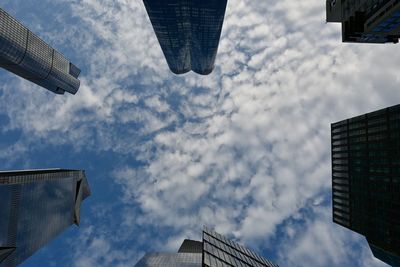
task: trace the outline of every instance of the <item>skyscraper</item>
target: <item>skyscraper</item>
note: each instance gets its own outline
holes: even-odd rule
[[[326,2],[327,22],[337,22],[342,23],[342,41],[345,42],[370,43],[386,43],[388,42],[397,43],[400,36],[400,2],[396,0],[327,0]]]
[[[251,251],[244,247],[205,227],[203,231],[203,241],[184,240],[178,252],[179,253],[147,253],[134,267],[208,267],[231,266],[250,266],[279,267],[268,260]]]
[[[332,176],[333,198],[333,221],[360,234],[365,236],[375,257],[394,266],[400,266],[400,105],[384,109],[331,124],[332,142]]]
[[[41,248],[52,239],[62,232],[73,223],[79,225],[80,217],[80,209],[81,201],[90,195],[90,191],[84,171],[67,170],[57,169],[50,169],[46,170],[32,170],[0,172],[0,267],[12,267],[16,266],[32,255],[36,251]]]
[[[188,72],[191,70],[199,74],[206,75],[211,73],[214,67],[227,3],[228,0],[144,0],[144,3],[156,34],[170,69],[176,74],[180,74]]]
[[[80,84],[78,77],[80,73],[80,69],[70,62],[61,54],[52,48],[41,39],[8,14],[4,10],[0,8],[0,67],[1,67],[19,76],[28,80],[53,92],[62,95],[65,91],[74,94],[78,91]]]

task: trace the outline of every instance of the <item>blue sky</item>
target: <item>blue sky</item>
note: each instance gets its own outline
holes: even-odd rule
[[[330,123],[399,103],[397,64],[400,58],[396,45],[362,45],[341,43],[340,25],[325,24],[324,2],[319,0],[292,1],[288,0],[273,1],[229,0],[215,71],[209,77],[190,74],[175,76],[168,69],[146,13],[142,1],[112,0],[2,0],[2,7],[49,43],[82,69],[80,91],[75,95],[58,96],[4,71],[0,71],[0,169],[13,169],[59,167],[86,170],[93,194],[83,205],[80,228],[73,227],[25,262],[22,266],[133,266],[146,251],[176,251],[184,238],[199,239],[203,223],[258,252],[282,266],[386,266],[373,258],[364,238],[331,222]]]

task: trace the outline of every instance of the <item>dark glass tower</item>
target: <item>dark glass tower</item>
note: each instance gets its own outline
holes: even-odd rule
[[[32,170],[20,171],[0,172],[0,267],[15,267],[29,257],[36,251],[42,247],[72,224],[74,223],[78,225],[80,220],[80,209],[81,201],[90,195],[90,191],[84,171],[53,169],[47,170]]]
[[[40,86],[58,94],[63,94],[65,91],[74,94],[78,91],[80,84],[78,78],[80,71],[77,67],[70,62],[61,54],[52,48],[37,36],[12,17],[2,9],[0,7],[0,67],[5,69]]]
[[[372,43],[386,43],[388,42],[397,43],[400,36],[400,2],[396,0],[327,0],[326,2],[327,22],[337,22],[342,23],[342,38],[343,42]]]
[[[223,266],[256,267],[278,267],[278,265],[273,264],[268,260],[251,251],[244,247],[205,227],[203,231],[203,240],[201,241],[185,240],[177,253],[147,253],[134,267],[218,267]]]
[[[331,125],[332,139],[332,176],[333,198],[333,221],[366,237],[374,255],[381,260],[394,266],[400,266],[400,105],[398,105],[335,123]]]
[[[180,74],[188,72],[191,70],[199,74],[206,75],[211,73],[214,67],[227,3],[228,0],[144,0],[144,3],[156,34],[170,69],[176,74]]]

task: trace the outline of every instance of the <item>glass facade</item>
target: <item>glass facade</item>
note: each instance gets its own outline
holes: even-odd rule
[[[134,267],[202,267],[202,253],[149,253],[144,256]]]
[[[332,124],[331,128],[332,136],[332,180],[333,202],[333,218],[334,222],[366,236],[371,246],[400,257],[400,105],[392,107]]]
[[[16,248],[0,260],[0,267],[13,267],[18,265],[72,224],[77,222],[75,218],[80,217],[76,212],[75,206],[88,196],[90,192],[85,175],[83,171],[57,170],[39,170],[37,171],[0,172],[0,251],[11,251],[6,248]]]
[[[400,36],[400,2],[391,0],[327,0],[326,2],[327,22],[338,22],[342,23],[342,38],[343,42],[374,43],[386,43],[388,42],[397,43]]]
[[[12,17],[2,9],[0,7],[0,67],[4,68],[13,73],[53,92],[62,95],[65,91],[74,94],[78,91],[80,84],[78,78],[80,71],[77,67],[70,62],[61,54],[52,48],[37,36]]]
[[[199,74],[206,75],[213,71],[216,57],[225,13],[227,0],[211,0],[207,1],[199,0],[144,0],[145,5],[153,27],[170,69],[176,74],[180,74],[185,73],[191,70]]]
[[[374,256],[375,257],[388,264],[392,266],[393,267],[400,267],[400,257],[397,255],[392,254],[378,247],[371,244],[370,243],[370,247],[372,252]]]
[[[206,267],[229,266],[254,266],[275,267],[279,266],[274,264],[273,263],[250,250],[236,243],[217,233],[216,232],[205,227],[203,231],[203,266]]]
[[[178,253],[202,253],[203,248],[203,244],[201,241],[197,241],[185,239],[178,251]]]
[[[203,241],[184,240],[178,252],[179,253],[150,253],[145,255],[134,267],[176,267],[227,267],[231,266],[246,267],[278,267],[278,266],[248,249],[228,239],[212,230],[205,227],[203,231]]]

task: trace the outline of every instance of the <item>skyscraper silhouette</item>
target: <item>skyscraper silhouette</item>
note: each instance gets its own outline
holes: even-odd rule
[[[203,241],[184,240],[178,252],[179,253],[147,253],[134,267],[210,267],[228,266],[273,267],[279,267],[268,260],[240,245],[228,239],[212,230],[205,227],[203,231]]]
[[[327,22],[338,22],[342,24],[342,41],[345,42],[370,43],[386,43],[388,42],[397,43],[400,36],[400,2],[396,0],[327,0],[326,4]]]
[[[60,53],[52,48],[37,36],[12,17],[2,9],[0,7],[0,67],[1,67],[19,76],[28,80],[53,92],[62,95],[65,91],[74,94],[78,91],[80,84],[78,78],[80,71],[77,67],[70,62]]]
[[[20,171],[0,172],[0,267],[12,267],[16,266],[32,255],[36,251],[41,248],[52,239],[62,232],[73,223],[78,225],[80,221],[80,209],[81,201],[90,195],[90,191],[84,171],[65,170],[57,169],[51,169],[47,170],[32,170]]]
[[[400,266],[400,105],[395,106],[335,123],[331,125],[332,139],[332,170],[333,204],[333,221],[360,234],[365,236],[375,257],[394,266]]]
[[[176,74],[180,74],[188,72],[191,70],[199,74],[205,75],[209,74],[213,71],[219,43],[227,2],[226,0],[144,0],[144,3],[156,34],[170,69]]]

